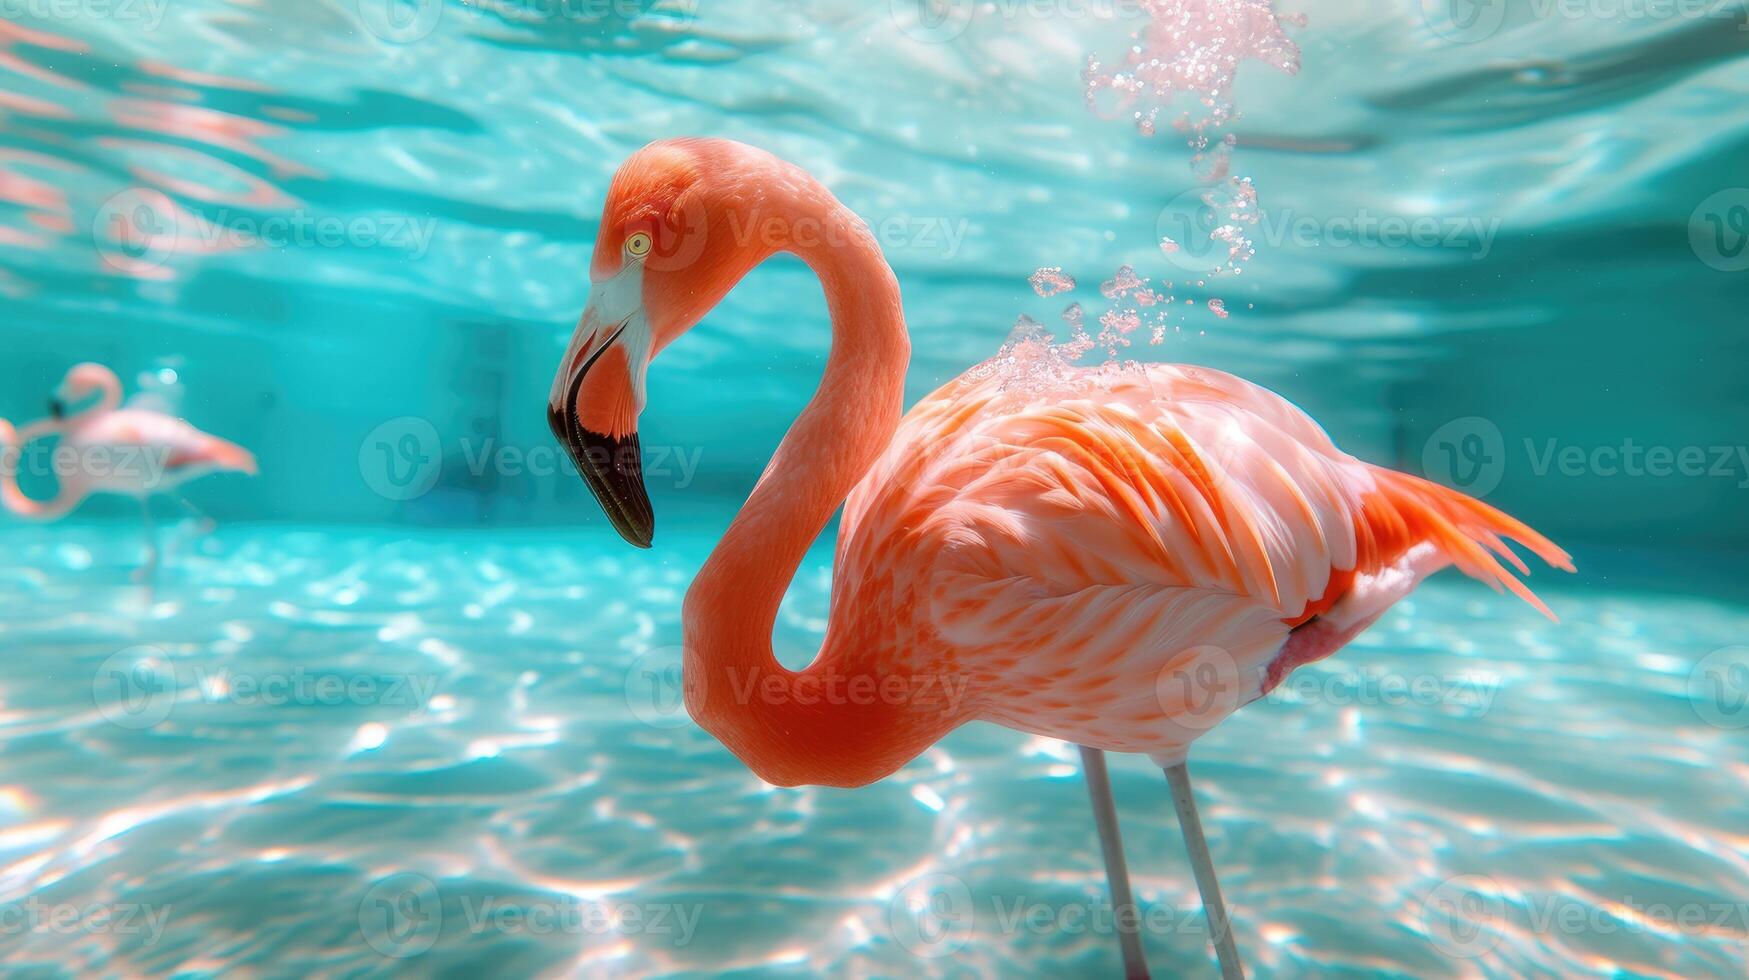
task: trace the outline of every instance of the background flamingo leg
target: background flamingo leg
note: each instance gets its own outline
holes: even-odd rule
[[[1162,768],[1166,775],[1210,928],[1211,940],[1217,954],[1223,980],[1243,980],[1244,974],[1195,802],[1186,765],[1181,762]]]
[[[160,563],[160,552],[158,544],[155,522],[150,510],[150,496],[140,496],[140,501],[145,534],[147,555],[145,564],[134,572],[134,579],[138,582],[149,582],[154,580]]]
[[[216,522],[202,510],[185,496],[180,493],[172,493],[171,496],[186,513],[196,521],[196,535],[202,535],[210,534],[216,527]]]
[[[1080,745],[1081,757],[1101,846],[1114,910],[1114,921],[1119,924],[1118,932],[1126,980],[1146,980],[1150,977],[1138,929],[1123,928],[1125,909],[1138,909],[1134,903],[1104,751]]]

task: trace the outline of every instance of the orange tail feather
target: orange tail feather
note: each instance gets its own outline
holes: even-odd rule
[[[214,463],[221,468],[253,476],[258,474],[258,467],[256,459],[252,453],[238,445],[215,437],[204,448]]]
[[[1557,569],[1575,571],[1570,555],[1547,538],[1516,519],[1465,494],[1421,478],[1373,466],[1378,492],[1366,501],[1361,524],[1360,567],[1379,567],[1418,542],[1431,542],[1463,572],[1496,588],[1509,590],[1553,620],[1559,621],[1552,611],[1499,560],[1503,557],[1521,575],[1529,574],[1528,566],[1506,545],[1504,538],[1520,544]]]

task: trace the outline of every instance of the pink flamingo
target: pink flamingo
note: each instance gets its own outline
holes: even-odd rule
[[[181,419],[149,409],[121,407],[122,385],[111,369],[95,363],[82,363],[70,369],[50,403],[50,417],[28,425],[22,432],[0,419],[0,500],[9,511],[31,520],[50,521],[66,515],[93,493],[114,493],[139,499],[148,534],[148,562],[138,575],[148,579],[160,560],[149,502],[157,494],[170,495],[190,511],[195,509],[178,491],[185,483],[215,472],[238,472],[253,475],[257,472],[255,457],[242,447],[200,431]],[[21,455],[33,439],[59,433],[55,470],[59,483],[57,494],[46,502],[32,499],[21,492],[16,475]],[[69,408],[97,394],[97,401],[69,415]]]
[[[1501,539],[1510,537],[1556,567],[1572,570],[1568,554],[1512,517],[1440,485],[1367,464],[1340,451],[1311,419],[1279,395],[1216,370],[1159,363],[1112,382],[1076,370],[1045,396],[1015,396],[997,365],[984,365],[946,384],[900,418],[909,347],[897,283],[866,226],[808,173],[761,150],[724,140],[657,141],[628,158],[609,188],[590,271],[593,290],[550,394],[549,421],[621,536],[648,548],[655,524],[642,479],[637,430],[649,360],[703,317],[753,267],[777,250],[796,253],[823,281],[833,338],[822,382],[688,591],[683,610],[687,711],[766,782],[858,787],[891,774],[959,725],[976,719],[1081,745],[1115,903],[1129,904],[1128,882],[1101,751],[1145,752],[1166,772],[1224,976],[1243,976],[1184,765],[1189,743],[1235,708],[1264,696],[1295,667],[1333,654],[1431,573],[1449,564],[1548,611],[1495,556],[1529,572]],[[843,504],[828,625],[817,659],[797,673],[776,662],[770,640],[780,602],[807,549]],[[1127,971],[1146,975],[1134,934],[1124,944]]]

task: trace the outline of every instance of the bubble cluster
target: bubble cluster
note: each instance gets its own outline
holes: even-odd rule
[[[1230,92],[1242,62],[1255,59],[1289,74],[1298,73],[1300,50],[1286,35],[1268,0],[1139,0],[1148,22],[1132,35],[1132,44],[1115,65],[1090,57],[1084,71],[1088,103],[1096,111],[1127,110],[1141,134],[1154,135],[1162,112],[1186,95],[1195,101],[1196,109],[1184,109],[1171,125],[1188,136],[1201,164],[1222,168],[1234,142],[1230,133],[1217,141],[1210,136],[1238,117]],[[1304,26],[1303,14],[1285,18],[1293,26]]]
[[[1174,281],[1142,277],[1131,265],[1123,265],[1098,288],[1109,306],[1096,317],[1097,331],[1090,331],[1087,312],[1078,301],[1070,304],[1060,314],[1069,336],[1059,344],[1051,330],[1029,316],[1021,316],[991,367],[1004,376],[1004,389],[1031,394],[1061,389],[1077,361],[1096,351],[1103,353],[1103,377],[1108,380],[1136,367],[1134,361],[1118,361],[1136,333],[1146,327],[1148,344],[1160,345],[1169,333],[1181,334],[1187,307],[1195,307],[1197,300],[1184,297],[1181,308]],[[1041,297],[1058,294],[1038,288],[1038,283],[1060,275],[1060,269],[1039,269],[1030,279]],[[1208,299],[1207,308],[1217,318],[1225,319],[1229,314],[1222,299]],[[1205,288],[1208,280],[1196,279],[1183,282],[1184,287]]]
[[[1079,302],[1072,302],[1059,314],[1068,337],[1060,343],[1051,329],[1029,316],[1021,315],[997,355],[968,373],[975,381],[995,376],[1003,392],[1021,402],[1060,396],[1096,386],[1105,386],[1142,370],[1137,361],[1121,358],[1122,352],[1132,344],[1132,335],[1146,327],[1150,344],[1162,344],[1168,332],[1182,333],[1181,313],[1175,310],[1174,282],[1144,278],[1127,264],[1100,285],[1100,292],[1110,305],[1096,318],[1097,331],[1090,330],[1087,312]],[[1030,279],[1041,296],[1057,295],[1038,286],[1041,282],[1054,283],[1061,270],[1039,269]],[[1101,363],[1084,368],[1078,363],[1096,350],[1105,356]],[[1196,280],[1186,285],[1202,286],[1207,283]],[[1224,317],[1224,306],[1216,312]]]
[[[1231,153],[1238,139],[1225,129],[1240,117],[1231,92],[1242,63],[1255,60],[1292,75],[1299,70],[1300,52],[1282,25],[1304,27],[1304,15],[1277,16],[1268,0],[1139,0],[1148,21],[1132,35],[1130,47],[1117,59],[1089,58],[1083,73],[1088,106],[1107,118],[1127,115],[1145,137],[1156,134],[1165,115],[1175,112],[1169,126],[1183,136],[1193,153],[1189,168],[1204,187],[1199,196],[1215,223],[1207,232],[1219,264],[1208,272],[1217,277],[1240,274],[1255,252],[1253,230],[1261,218],[1256,188],[1250,178],[1231,175]],[[1122,298],[1143,309],[1173,302],[1151,290],[1137,291],[1134,271],[1127,266],[1101,288],[1108,301]],[[1141,322],[1133,311],[1117,307],[1100,318],[1102,329],[1098,343],[1114,353]],[[1174,260],[1187,244],[1164,234],[1157,243],[1163,256]],[[1229,316],[1223,300],[1210,298],[1207,308],[1219,319]],[[1154,321],[1151,342],[1163,342],[1168,323]]]
[[[1037,270],[1028,278],[1033,289],[1040,296],[1046,298],[1075,289],[1076,284],[1074,278],[1065,274],[1060,267],[1045,267]]]

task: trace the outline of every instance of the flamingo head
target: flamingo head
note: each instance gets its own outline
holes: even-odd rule
[[[113,387],[119,389],[119,382],[114,373],[103,365],[88,362],[77,365],[70,369],[49,400],[48,409],[49,416],[56,420],[64,419],[68,413],[69,406],[78,404],[95,394]]]
[[[817,188],[799,169],[753,147],[721,139],[677,139],[654,142],[630,156],[617,171],[608,190],[590,267],[591,292],[549,396],[549,423],[618,532],[633,546],[650,547],[655,521],[643,479],[637,419],[645,403],[645,372],[654,355],[699,321],[757,263],[781,246],[750,232],[744,219],[774,183],[800,179]]]

